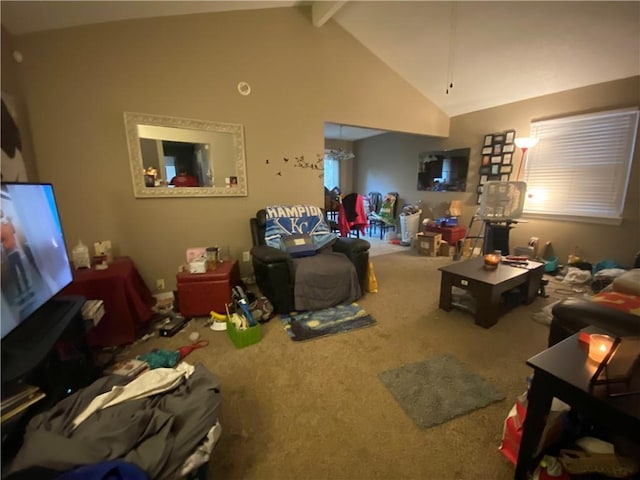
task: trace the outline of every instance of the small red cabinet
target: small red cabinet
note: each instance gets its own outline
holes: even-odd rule
[[[177,274],[177,291],[179,312],[185,317],[202,316],[208,316],[211,310],[221,313],[226,313],[225,305],[231,301],[231,289],[240,283],[240,272],[237,260],[226,260],[219,263],[214,271],[193,274],[184,272]]]
[[[442,240],[446,241],[450,245],[456,246],[458,240],[464,239],[466,232],[466,228],[462,226],[441,227],[433,225],[427,225],[426,232],[441,233],[442,235]]]

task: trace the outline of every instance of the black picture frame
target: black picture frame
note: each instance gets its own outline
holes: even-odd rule
[[[482,166],[485,166],[490,164],[490,158],[492,158],[488,155],[483,155],[481,163]]]
[[[501,144],[494,144],[492,148],[492,152],[494,155],[498,155],[502,153],[503,147],[504,146],[500,143]]]
[[[480,184],[483,184],[487,182],[488,180],[488,174],[482,174],[480,178]]]
[[[491,134],[485,135],[484,142],[483,146],[491,146],[493,142],[493,135]]]
[[[509,181],[510,174],[501,174],[500,179],[502,181]]]
[[[491,171],[490,175],[493,176],[499,175],[500,173],[500,169],[501,165],[499,164],[492,164],[491,167]]]
[[[493,164],[499,164],[503,163],[502,160],[502,156],[500,155],[492,155],[491,158],[490,163]]]
[[[481,184],[479,185],[478,185],[477,189],[477,193],[481,194],[483,190],[483,185]]]
[[[503,146],[502,152],[505,153],[510,153],[514,152],[515,148],[515,144],[507,144]]]
[[[479,171],[480,175],[488,175],[490,172],[490,165],[485,165],[487,166],[482,166]]]
[[[486,146],[481,150],[482,155],[489,155],[491,154],[493,150],[491,146]]]
[[[512,171],[513,165],[509,164],[502,164],[504,165],[500,165],[500,167],[499,171],[501,174],[508,173],[512,173]]]
[[[512,153],[507,153],[502,155],[502,163],[505,164],[512,164]]]
[[[493,136],[493,144],[503,144],[505,141],[505,135],[503,134],[497,134]]]
[[[513,144],[515,139],[515,130],[506,130],[504,136],[505,134],[505,138],[504,143],[507,144]]]

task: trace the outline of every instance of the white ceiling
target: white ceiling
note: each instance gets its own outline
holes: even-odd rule
[[[543,95],[640,74],[640,2],[606,2],[586,1],[560,2],[481,1],[461,2],[425,1],[348,1],[332,16],[334,20],[448,115],[453,116]],[[151,1],[39,2],[2,0],[0,7],[1,23],[13,34],[126,19],[230,10],[282,7],[312,3],[289,1]],[[445,91],[452,81],[454,87]]]

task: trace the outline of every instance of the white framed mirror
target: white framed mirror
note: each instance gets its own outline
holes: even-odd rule
[[[124,112],[124,120],[128,146],[131,172],[135,196],[145,198],[178,197],[247,196],[246,167],[243,126],[239,124],[224,123],[141,113]]]

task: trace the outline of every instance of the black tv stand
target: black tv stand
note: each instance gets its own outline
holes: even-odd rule
[[[98,376],[93,360],[93,355],[87,344],[85,327],[81,312],[86,297],[80,296],[61,296],[50,300],[4,338],[1,343],[2,359],[1,371],[3,387],[12,382],[21,382],[38,387],[45,393],[46,397],[26,410],[17,417],[2,425],[2,465],[15,454],[21,443],[24,429],[29,421],[34,415],[51,407],[71,393],[93,382]]]

